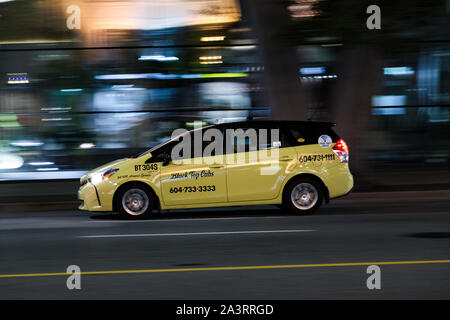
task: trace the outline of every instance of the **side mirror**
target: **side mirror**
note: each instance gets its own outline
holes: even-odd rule
[[[166,166],[170,163],[171,159],[171,157],[169,153],[165,153],[163,157],[162,166]]]

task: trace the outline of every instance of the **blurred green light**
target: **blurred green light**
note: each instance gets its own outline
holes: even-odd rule
[[[9,128],[18,127],[22,126],[18,123],[17,119],[17,117],[16,115],[12,115],[0,114],[0,127],[5,128]]]
[[[249,75],[246,73],[211,73],[209,74],[201,74],[201,77],[204,78],[227,78],[242,77],[246,77]]]

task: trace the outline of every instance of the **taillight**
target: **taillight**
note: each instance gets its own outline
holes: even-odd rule
[[[349,157],[349,151],[348,147],[346,143],[343,139],[339,139],[333,147],[332,149],[334,153],[338,156],[341,163],[348,163]]]

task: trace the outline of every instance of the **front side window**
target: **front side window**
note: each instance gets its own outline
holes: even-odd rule
[[[157,146],[151,149],[144,154],[150,154],[150,152],[152,156],[146,162],[146,163],[150,163],[161,162],[164,160],[165,154],[170,154],[171,151],[174,146],[177,142],[178,141],[171,140],[167,142]]]

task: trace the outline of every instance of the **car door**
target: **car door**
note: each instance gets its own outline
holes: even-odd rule
[[[184,163],[178,163],[172,160],[167,164],[161,167],[161,172],[160,183],[163,201],[168,206],[182,206],[194,204],[206,204],[226,202],[227,200],[226,169],[223,158],[223,153],[213,155],[206,157],[195,157],[193,152],[182,159]],[[192,141],[192,147],[194,147],[194,143],[202,143],[202,152],[207,144],[202,141]],[[190,133],[192,139],[194,134]]]
[[[257,130],[258,144],[256,151],[248,148],[243,152],[239,152],[239,145],[234,145],[233,158],[228,153],[227,162],[227,175],[228,199],[230,202],[268,200],[276,198],[279,194],[284,180],[295,168],[297,161],[297,155],[294,147],[290,146],[286,138],[284,129],[276,126],[261,126],[252,128],[247,127],[243,129],[253,129]],[[237,142],[226,135],[227,138],[231,140],[233,145]],[[264,140],[264,130],[266,130],[266,137]]]

